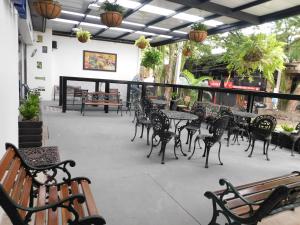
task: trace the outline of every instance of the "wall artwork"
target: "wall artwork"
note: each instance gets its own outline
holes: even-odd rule
[[[116,72],[117,62],[117,54],[109,53],[98,52],[88,51],[84,51],[83,54],[83,70],[94,70],[101,71]]]
[[[43,36],[41,35],[37,35],[37,41],[38,43],[42,43],[43,41]]]
[[[46,77],[40,76],[35,76],[37,77],[33,77],[37,80],[41,80],[45,81],[46,79]]]
[[[37,61],[37,67],[38,69],[42,69],[42,62],[41,61]]]
[[[42,53],[47,53],[47,46],[42,46]]]

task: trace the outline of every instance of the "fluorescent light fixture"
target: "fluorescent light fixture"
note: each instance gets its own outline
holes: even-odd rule
[[[159,27],[154,26],[150,26],[148,27],[153,29],[165,31],[170,31],[170,29]]]
[[[159,37],[165,38],[169,39],[174,37],[173,36],[165,35],[159,35]]]
[[[133,1],[127,0],[118,0],[117,3],[122,6],[126,8],[128,8],[132,9],[136,8],[141,5],[141,3]],[[100,5],[102,5],[100,4],[106,1],[104,0],[98,0],[96,4],[94,5],[97,5],[99,9],[99,4]],[[92,5],[93,5],[93,4],[89,4]],[[112,2],[111,0],[110,2]]]
[[[73,24],[77,24],[80,22],[72,20],[69,20],[57,18],[55,19],[51,19],[51,21],[64,23]]]
[[[222,25],[225,23],[215,20],[209,20],[202,22],[202,23],[208,26],[216,27],[217,26]]]
[[[123,28],[115,27],[111,27],[110,30],[113,30],[123,32],[133,32],[133,30]]]
[[[64,10],[62,10],[61,13],[66,14],[78,16],[83,17],[84,15],[85,14],[73,12]]]
[[[203,20],[203,17],[201,17],[185,13],[180,13],[175,15],[174,14],[173,18],[179,19],[191,22],[195,22],[201,20]]]
[[[172,32],[180,34],[186,34],[188,33],[183,31],[177,30],[176,30],[172,31]]]
[[[83,26],[85,26],[99,28],[106,28],[108,27],[104,25],[89,23],[83,22],[82,21],[80,25]]]
[[[89,18],[96,19],[100,19],[100,16],[87,15],[86,17]]]
[[[154,36],[158,34],[147,32],[141,31],[137,31],[134,33],[145,35]]]
[[[147,5],[143,6],[140,10],[141,11],[147,12],[160,15],[167,16],[173,13],[175,13],[175,11],[159,7],[151,5]]]
[[[145,25],[143,24],[137,23],[126,21],[122,21],[123,24],[126,24],[140,27],[145,27]]]
[[[94,10],[98,10],[100,7],[98,4],[94,3],[88,5],[88,9]]]

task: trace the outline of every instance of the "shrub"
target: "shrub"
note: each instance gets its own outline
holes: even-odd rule
[[[34,94],[29,94],[28,98],[19,108],[20,113],[24,121],[25,120],[32,120],[38,117],[40,110],[39,105],[40,101],[39,100],[39,96]]]

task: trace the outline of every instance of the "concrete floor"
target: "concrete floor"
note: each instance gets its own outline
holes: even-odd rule
[[[159,149],[155,149],[149,160],[146,156],[151,148],[146,145],[146,139],[137,138],[134,142],[130,142],[134,129],[134,125],[131,121],[133,117],[125,114],[121,117],[114,112],[106,114],[102,111],[87,111],[83,118],[78,111],[68,111],[64,114],[56,108],[44,106],[43,118],[48,128],[49,136],[48,145],[55,145],[59,147],[62,159],[74,159],[77,163],[76,167],[72,169],[72,176],[88,176],[92,181],[92,186],[98,209],[109,225],[183,225],[209,224],[212,213],[212,206],[211,201],[205,198],[203,194],[208,190],[220,190],[218,183],[219,178],[226,178],[236,185],[243,184],[289,173],[295,170],[300,170],[300,155],[291,158],[289,150],[279,149],[270,152],[271,161],[266,161],[262,153],[262,144],[258,142],[252,158],[248,158],[247,153],[243,151],[247,147],[247,142],[241,142],[241,145],[232,145],[228,148],[223,140],[222,155],[223,166],[218,165],[217,152],[217,146],[212,148],[208,169],[204,169],[204,160],[201,156],[202,150],[196,148],[196,153],[191,161],[181,155],[178,161],[174,159],[172,141],[167,146],[165,166],[160,164],[160,158],[157,154]],[[184,144],[183,149],[187,152],[188,146]],[[182,138],[183,144],[186,136]]]

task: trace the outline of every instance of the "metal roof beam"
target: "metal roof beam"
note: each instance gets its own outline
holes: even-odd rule
[[[253,7],[270,1],[272,0],[257,0],[252,2],[236,7],[232,9],[232,12],[239,11]]]

